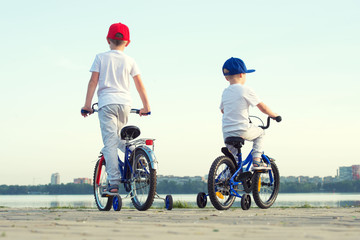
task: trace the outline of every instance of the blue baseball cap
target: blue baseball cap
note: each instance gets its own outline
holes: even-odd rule
[[[222,69],[224,76],[231,75],[233,75],[243,73],[251,73],[256,71],[253,69],[247,69],[244,62],[241,59],[232,57],[225,62],[222,68]]]

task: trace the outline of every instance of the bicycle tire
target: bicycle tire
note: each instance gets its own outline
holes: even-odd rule
[[[97,208],[101,211],[108,211],[110,210],[112,206],[113,196],[106,197],[102,197],[102,189],[104,189],[107,185],[107,181],[106,166],[105,161],[102,161],[100,167],[100,158],[96,163],[94,171],[93,182],[93,187],[95,202],[97,206]],[[97,184],[97,179],[99,179],[99,184]]]
[[[173,199],[172,195],[166,195],[165,200],[165,208],[168,210],[172,210],[173,208]]]
[[[241,208],[244,210],[249,210],[249,209],[251,206],[251,198],[249,194],[243,194],[241,200]]]
[[[140,211],[145,211],[151,207],[154,200],[155,195],[156,191],[156,170],[151,168],[150,158],[144,150],[140,149],[135,149],[135,156],[131,159],[133,171],[131,179],[131,189],[130,193],[132,202],[135,208]]]
[[[122,199],[120,195],[118,196],[114,196],[112,202],[113,210],[116,211],[120,211],[122,207]]]
[[[231,195],[229,181],[233,174],[235,173],[236,169],[233,162],[229,157],[225,156],[221,156],[216,158],[210,168],[208,178],[208,192],[210,200],[212,204],[216,209],[221,210],[226,210],[231,207],[235,200],[235,196]]]
[[[207,198],[206,193],[202,192],[199,192],[197,196],[197,201],[196,199],[197,205],[200,208],[205,208],[207,203]]]
[[[257,172],[253,173],[256,174],[254,178],[253,187],[253,197],[256,204],[259,208],[266,209],[272,206],[276,199],[279,191],[280,183],[280,177],[278,168],[275,162],[271,162],[271,169],[273,170],[266,172]],[[270,184],[269,177],[271,173],[274,180],[272,187]]]

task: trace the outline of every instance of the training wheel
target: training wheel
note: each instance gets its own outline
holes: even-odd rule
[[[207,203],[207,198],[206,193],[202,192],[199,192],[197,195],[197,204],[199,208],[205,208],[205,207]]]
[[[122,206],[122,200],[119,194],[118,196],[114,196],[113,199],[113,207],[114,211],[120,211]]]
[[[241,200],[241,208],[244,210],[248,210],[250,208],[251,204],[251,198],[249,194],[243,194]]]
[[[172,210],[173,206],[173,200],[172,195],[167,195],[165,198],[165,208],[168,210]]]

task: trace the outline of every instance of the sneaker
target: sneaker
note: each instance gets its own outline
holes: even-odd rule
[[[268,164],[261,161],[255,161],[254,160],[252,169],[253,171],[262,170],[271,170],[271,165]]]
[[[118,195],[119,193],[119,186],[117,185],[110,185],[110,183],[106,189],[105,188],[103,194],[101,195]]]

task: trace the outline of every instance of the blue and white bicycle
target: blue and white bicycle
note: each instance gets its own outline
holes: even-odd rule
[[[275,201],[279,192],[280,182],[280,178],[279,171],[274,159],[262,153],[262,161],[263,161],[271,166],[271,170],[264,170],[250,171],[253,159],[252,158],[251,151],[243,162],[241,148],[244,144],[244,139],[240,137],[229,137],[225,139],[225,143],[233,146],[238,150],[237,161],[225,146],[221,150],[224,155],[223,155],[215,159],[210,168],[208,178],[208,195],[206,193],[202,192],[198,193],[197,200],[198,207],[203,208],[206,206],[207,200],[207,195],[209,197],[213,206],[219,210],[225,210],[230,208],[237,197],[241,198],[241,206],[243,210],[248,210],[251,205],[251,198],[249,194],[252,192],[253,197],[258,207],[265,209],[271,207]],[[270,125],[270,117],[267,118],[267,126],[261,125],[262,129],[267,129]],[[275,120],[280,123],[281,117],[279,115]]]
[[[128,194],[124,197],[130,197],[134,207],[140,211],[145,211],[151,207],[155,198],[158,198],[164,200],[166,209],[171,210],[173,206],[173,200],[171,195],[167,195],[165,199],[160,197],[156,192],[156,180],[157,161],[154,152],[154,139],[148,138],[135,139],[140,135],[140,129],[135,126],[126,126],[120,131],[121,139],[126,141],[125,151],[123,161],[118,157],[119,168],[121,176],[121,180],[120,183],[123,184],[125,191]],[[112,206],[115,211],[120,211],[122,206],[122,199],[120,195],[121,194],[113,195],[106,194],[106,188],[108,187],[108,183],[106,169],[106,160],[102,154],[101,154],[95,165],[93,181],[95,203],[100,211],[109,211]],[[131,113],[135,113],[139,114],[140,110],[136,109],[131,109]],[[98,104],[93,104],[92,108],[95,113],[97,110],[94,106]],[[129,150],[131,146],[134,146],[133,151]]]

